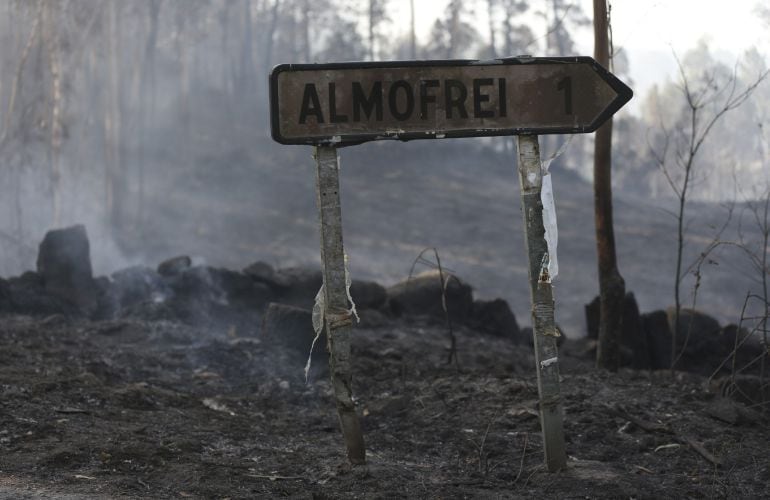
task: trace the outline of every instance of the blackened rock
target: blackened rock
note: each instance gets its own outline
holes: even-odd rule
[[[163,301],[170,293],[170,289],[159,274],[151,268],[143,266],[134,266],[114,272],[111,276],[112,280],[109,293],[113,303],[113,307],[115,311],[131,308],[141,303],[150,301],[157,302]]]
[[[178,256],[162,262],[158,266],[157,273],[162,276],[173,276],[179,274],[192,266],[192,259],[188,256]]]
[[[277,303],[269,303],[263,320],[262,331],[262,337],[270,343],[283,345],[298,352],[308,354],[315,335],[312,320],[312,311],[289,305]]]
[[[243,269],[243,274],[244,274],[259,282],[263,283],[275,289],[281,289],[286,287],[288,283],[281,283],[273,267],[265,262],[259,261],[250,265]]]
[[[767,352],[763,345],[762,337],[759,331],[753,333],[744,328],[738,329],[738,325],[730,324],[723,328],[720,335],[719,342],[721,355],[723,363],[720,362],[722,373],[730,373],[733,368],[733,352],[735,352],[735,368],[746,374],[759,373],[761,369],[761,364],[755,361],[761,359],[761,355]]]
[[[475,329],[494,336],[509,338],[516,344],[522,344],[527,341],[520,330],[514,314],[505,300],[500,298],[490,301],[478,300],[474,301],[472,310],[468,325]]]
[[[671,333],[666,312],[661,310],[649,312],[640,316],[641,326],[646,338],[648,347],[650,366],[651,369],[662,369],[669,368],[671,364]]]
[[[762,419],[762,415],[749,408],[743,403],[729,397],[717,397],[711,401],[705,409],[705,413],[713,418],[732,425],[745,425],[749,424],[760,423]]]
[[[740,349],[742,340],[745,344],[745,338],[751,336],[747,329],[743,328],[739,329],[737,325],[733,324],[729,324],[722,328],[721,341],[723,348],[729,352],[731,352],[735,349]]]
[[[710,375],[719,365],[727,354],[721,328],[717,320],[701,312],[684,308],[680,310],[679,322],[680,330],[676,340],[676,355],[677,359],[675,369],[684,371]],[[653,369],[670,368],[672,360],[672,346],[674,333],[675,315],[675,310],[672,306],[666,311],[657,311],[642,316],[642,324],[647,337],[650,355],[650,364]]]
[[[94,287],[90,257],[90,248],[85,226],[77,225],[68,228],[48,231],[39,246],[39,251],[37,261],[37,270],[42,278],[44,287],[47,292],[61,299],[74,305],[83,312],[90,313],[96,306],[96,291]]]
[[[646,331],[643,327],[642,321],[637,302],[633,293],[627,292],[624,298],[622,316],[622,322],[620,344],[621,366],[631,366],[636,369],[646,369],[651,367],[650,350]],[[585,308],[587,333],[587,339],[598,341],[600,325],[600,297],[596,296]]]
[[[379,309],[385,306],[387,299],[387,292],[385,288],[376,282],[353,280],[350,288],[350,292],[357,309]]]
[[[185,270],[177,275],[166,279],[166,282],[173,292],[175,296],[187,298],[192,298],[199,299],[206,302],[218,302],[224,304],[226,303],[226,298],[217,279],[216,272],[212,273],[213,269],[205,266],[196,266]]]
[[[189,324],[204,325],[212,325],[228,315],[230,304],[226,291],[222,288],[221,279],[217,270],[203,266],[197,266],[186,269],[177,275],[167,278],[166,282],[172,291],[168,306],[175,316],[181,321]],[[153,307],[147,313],[162,315],[166,313],[163,308]]]
[[[590,303],[584,306],[586,318],[587,336],[590,339],[597,340],[600,326],[600,296],[596,296]]]
[[[392,318],[387,315],[387,311],[380,309],[364,309],[357,311],[360,319],[360,321],[355,325],[365,328],[376,328],[389,325],[392,321]]]
[[[101,320],[108,320],[114,318],[116,314],[116,301],[113,295],[112,284],[111,280],[107,277],[101,276],[94,279],[94,283],[97,295],[97,306],[91,317],[92,320],[100,321]]]
[[[626,352],[627,360],[625,364],[629,364],[636,369],[649,369],[651,365],[647,335],[643,328],[640,312],[634,294],[629,292],[625,296],[622,322],[621,350]]]
[[[699,341],[705,338],[718,336],[721,331],[721,327],[718,321],[710,316],[699,311],[687,308],[681,308],[679,315],[679,331],[681,335],[686,336],[688,332]],[[675,308],[671,307],[666,310],[669,325],[669,329],[673,332],[675,329]],[[678,342],[685,342],[683,336]]]
[[[239,308],[262,309],[267,305],[272,294],[267,285],[256,282],[244,274],[235,271],[224,269],[213,269],[208,272],[214,277],[214,284],[219,287],[225,295],[226,300],[233,306]]]
[[[431,270],[419,274],[407,280],[401,282],[387,289],[391,309],[394,314],[423,315],[444,319],[444,313],[442,305],[442,288],[439,270]],[[471,314],[473,307],[473,294],[470,286],[455,276],[445,272],[444,277],[446,284],[445,288],[447,312],[452,320],[465,323]]]
[[[752,407],[757,407],[770,401],[770,384],[767,383],[766,377],[762,377],[753,375],[739,375],[733,376],[731,375],[711,380],[709,389],[712,392],[728,397]]]
[[[315,298],[322,284],[323,280],[321,269],[312,269],[300,267],[278,269],[276,272],[274,282],[278,291],[276,297],[276,301],[311,310],[315,302]]]
[[[35,316],[47,316],[56,314],[71,315],[76,314],[80,311],[74,304],[46,291],[42,277],[36,272],[28,271],[18,277],[11,278],[7,281],[6,296],[6,312]]]
[[[0,277],[0,312],[9,312],[11,308],[11,303],[10,288],[8,282]]]
[[[298,365],[304,363],[310,353],[313,342],[316,335],[313,328],[311,311],[306,309],[284,304],[270,303],[267,308],[262,325],[262,336],[267,345],[279,345],[289,350],[293,353]],[[310,366],[315,366],[315,374],[328,367],[328,353],[326,349],[326,335],[324,331],[314,345]]]
[[[637,343],[633,336],[637,328],[639,319],[639,309],[633,292],[627,292],[624,298],[623,323],[624,334],[623,335],[626,347],[634,347]],[[590,303],[585,305],[587,338],[597,340],[599,335],[601,310],[600,300],[600,296],[596,296]],[[630,332],[625,326],[631,325]]]
[[[229,322],[236,323],[249,323],[249,317],[264,309],[272,295],[266,285],[256,282],[244,274],[234,271],[203,266],[196,266],[185,270],[178,275],[165,279],[172,292],[170,305],[180,319],[188,323],[209,324]]]
[[[677,352],[682,352],[681,358],[675,367],[677,369],[709,375],[716,369],[727,354],[722,347],[721,335],[722,329],[718,321],[705,313],[690,309],[681,309],[679,316],[680,331],[677,337]],[[669,327],[673,333],[675,322],[675,308],[671,307],[667,311]]]

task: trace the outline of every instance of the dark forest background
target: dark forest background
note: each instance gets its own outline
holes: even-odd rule
[[[269,137],[267,83],[270,70],[277,63],[446,58],[489,58],[530,54],[536,56],[575,55],[575,36],[591,27],[590,15],[570,0],[452,0],[437,13],[427,40],[414,36],[414,19],[397,17],[393,0],[3,0],[0,4],[0,275],[6,276],[33,268],[39,242],[47,229],[83,222],[88,227],[96,271],[105,274],[130,264],[151,263],[176,254],[190,254],[199,261],[238,268],[259,259],[280,266],[318,263],[313,163],[310,148],[278,146]],[[353,273],[389,282],[404,276],[421,249],[436,245],[448,263],[484,294],[510,297],[518,314],[526,310],[526,282],[513,149],[510,137],[401,144],[386,142],[342,150],[343,214]],[[613,176],[617,202],[621,267],[629,286],[648,307],[670,304],[671,260],[674,256],[676,189],[684,174],[676,169],[694,129],[683,83],[704,98],[702,116],[717,113],[732,89],[749,87],[767,66],[760,48],[748,47],[737,61],[725,63],[704,40],[688,53],[677,55],[681,78],[663,82],[635,98],[637,112],[622,111],[615,120]],[[758,257],[766,251],[768,220],[755,217],[770,188],[769,149],[770,85],[762,81],[743,104],[717,121],[698,154],[690,188],[687,257],[694,260],[718,237],[745,249],[713,253],[711,288],[703,288],[701,300],[723,317],[735,313],[747,289],[761,283],[768,269],[740,262],[746,252]],[[591,209],[592,136],[542,137],[543,155],[552,161],[562,233],[562,299],[574,307],[564,315],[577,323],[583,304],[597,293]],[[612,70],[633,87],[626,52],[615,46]],[[701,286],[702,276],[691,275],[688,287]],[[480,26],[474,13],[484,12],[489,22]],[[759,6],[756,13],[770,22],[770,14]],[[739,297],[725,300],[725,290]]]

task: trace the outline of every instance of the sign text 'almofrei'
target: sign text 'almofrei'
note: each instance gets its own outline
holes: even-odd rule
[[[286,144],[341,144],[383,139],[418,139],[501,135],[592,132],[631,98],[632,92],[628,87],[589,57],[553,58],[534,58],[529,57],[485,61],[426,61],[279,65],[271,74],[271,123],[274,140]]]

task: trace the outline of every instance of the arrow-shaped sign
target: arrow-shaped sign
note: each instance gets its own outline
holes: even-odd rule
[[[550,58],[520,57],[487,61],[448,60],[278,65],[270,76],[271,122],[273,139],[284,144],[329,144],[342,145],[382,139],[419,139],[526,134],[567,134],[592,132],[632,98],[632,90],[590,57]]]

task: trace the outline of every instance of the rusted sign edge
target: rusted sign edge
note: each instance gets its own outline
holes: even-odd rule
[[[539,57],[521,56],[516,57],[488,60],[425,60],[307,64],[281,64],[274,67],[269,78],[271,136],[276,142],[287,145],[330,145],[342,147],[378,140],[397,140],[404,141],[430,139],[524,135],[563,134],[589,133],[593,132],[628,102],[633,96],[633,90],[592,58],[588,56],[560,57]],[[376,68],[381,69],[419,67],[451,67],[495,65],[534,65],[565,64],[588,64],[618,95],[593,122],[587,126],[563,127],[549,127],[498,129],[484,129],[453,131],[403,132],[393,131],[382,133],[352,134],[307,138],[285,138],[280,133],[278,110],[278,77],[282,72],[295,71],[358,69]]]

